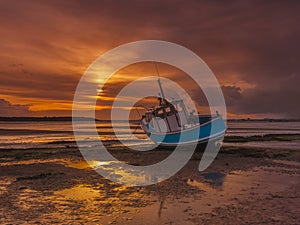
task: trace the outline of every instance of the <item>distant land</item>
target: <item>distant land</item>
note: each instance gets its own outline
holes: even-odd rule
[[[0,117],[0,121],[15,122],[28,122],[57,121],[66,121],[64,122],[72,121],[72,117]],[[244,119],[227,119],[227,122],[300,122],[300,119],[284,119],[286,118],[278,119],[268,118],[260,119],[256,119],[246,118]],[[92,118],[84,117],[77,117],[76,119],[80,121],[88,121],[92,120],[109,122],[111,120],[101,120]],[[137,122],[140,120],[130,120],[133,122]]]
[[[32,122],[49,121],[72,121],[73,118],[71,117],[0,117],[0,121],[17,122]],[[95,120],[94,118],[80,117],[76,117],[76,120],[81,121],[86,121]],[[98,121],[97,118],[96,121]]]
[[[300,122],[300,119],[295,119],[279,118],[275,118],[277,119],[272,118],[256,119],[247,118],[243,119],[227,119],[227,122],[248,122],[246,121],[253,122]]]

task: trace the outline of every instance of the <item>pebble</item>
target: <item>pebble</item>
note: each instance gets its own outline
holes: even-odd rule
[[[22,190],[27,189],[27,187],[25,186],[21,186],[17,189]]]

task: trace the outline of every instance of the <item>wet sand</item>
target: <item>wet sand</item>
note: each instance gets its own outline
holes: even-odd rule
[[[196,152],[193,157],[185,167],[173,177],[158,184],[145,187],[126,187],[109,181],[97,174],[83,159],[77,148],[52,149],[0,150],[0,224],[300,224],[300,151],[296,149],[276,149],[229,147],[223,147],[212,165],[206,171],[199,173],[198,167],[202,152]],[[113,152],[116,157],[126,160],[135,157],[134,164],[144,165],[145,158],[137,157],[121,149],[114,149]],[[147,158],[157,162],[171,153],[164,150],[147,153]]]

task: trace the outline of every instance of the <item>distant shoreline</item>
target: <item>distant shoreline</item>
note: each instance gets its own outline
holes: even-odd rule
[[[66,122],[71,121],[74,119],[71,117],[0,117],[0,121],[13,122],[36,122],[53,121],[64,121]],[[93,118],[81,117],[77,117],[76,120],[81,121],[87,121],[96,120]],[[98,121],[97,118],[96,121]]]
[[[0,117],[0,121],[13,122],[29,122],[58,121],[62,121],[66,122],[71,121],[74,119],[71,117]],[[285,118],[277,119],[272,118],[256,119],[244,118],[246,119],[227,119],[227,122],[300,122],[300,119],[289,119]],[[80,121],[86,121],[95,120],[101,122],[109,122],[112,120],[101,120],[92,118],[82,117],[77,117],[76,119]],[[139,120],[131,120],[131,122],[139,122]]]
[[[287,119],[283,118],[279,119],[270,118],[258,119],[252,119],[248,118],[246,119],[227,119],[227,122],[300,122],[300,119]]]

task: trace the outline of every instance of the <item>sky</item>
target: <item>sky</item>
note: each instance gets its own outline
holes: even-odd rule
[[[299,102],[300,92],[300,41],[300,1],[294,1],[176,1],[96,1],[70,0],[62,1],[56,0],[32,1],[12,0],[8,1],[0,0],[0,116],[71,116],[72,103],[76,87],[81,77],[93,61],[110,49],[129,42],[143,40],[162,40],[176,43],[193,51],[204,60],[214,73],[223,91],[229,118],[300,118],[300,106]],[[114,76],[101,93],[107,99],[102,104],[109,106],[113,101],[113,97],[130,78],[130,74],[135,77],[142,73],[155,75],[153,67],[146,65],[137,65],[130,68],[126,68]],[[160,64],[161,75],[170,78],[184,86],[191,84],[176,69]],[[204,101],[197,99],[200,90],[191,88],[189,92],[199,106]]]

